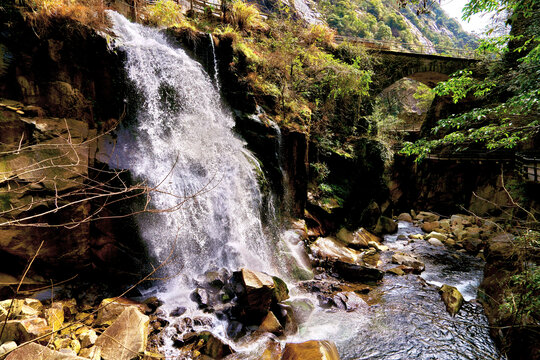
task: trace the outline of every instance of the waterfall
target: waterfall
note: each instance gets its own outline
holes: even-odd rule
[[[214,79],[218,94],[220,91],[219,76],[217,59],[215,51],[215,47],[213,38],[212,34],[208,33],[211,46],[213,59],[214,71]]]
[[[118,131],[117,167],[129,169],[134,176],[148,182],[149,186],[159,188],[153,193],[150,205],[158,209],[177,209],[170,212],[142,215],[137,218],[141,235],[156,258],[162,262],[174,248],[175,262],[169,266],[169,274],[180,274],[187,280],[212,269],[224,267],[235,270],[241,267],[272,273],[271,265],[273,254],[271,241],[265,237],[260,219],[261,197],[257,180],[258,162],[244,147],[245,143],[232,132],[234,121],[231,114],[222,106],[218,92],[200,64],[193,60],[181,49],[171,46],[158,30],[131,23],[118,13],[108,12],[116,35],[115,46],[124,51],[127,58],[125,66],[128,77],[136,89],[140,99],[137,110],[136,123],[132,128]]]

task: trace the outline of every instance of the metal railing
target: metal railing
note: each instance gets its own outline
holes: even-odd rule
[[[521,175],[525,180],[535,182],[540,182],[540,153],[517,153],[516,156],[516,164],[521,173]]]
[[[337,35],[335,38],[336,42],[349,42],[359,44],[371,50],[384,51],[391,51],[395,52],[416,54],[444,56],[466,59],[480,59],[481,57],[472,49],[455,48],[436,45],[429,45],[413,43],[406,43],[398,41],[368,39],[350,36]]]

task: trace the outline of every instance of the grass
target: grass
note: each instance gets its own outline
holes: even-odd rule
[[[44,25],[48,24],[51,18],[70,18],[95,29],[102,30],[108,27],[109,23],[105,11],[107,7],[104,0],[31,0],[28,3],[32,10],[31,16],[34,21],[37,21]]]

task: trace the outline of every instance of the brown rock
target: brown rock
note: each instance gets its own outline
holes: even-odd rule
[[[404,265],[413,268],[415,273],[419,273],[423,271],[424,271],[425,267],[424,263],[423,263],[417,259],[409,255],[401,254],[397,253],[393,255],[392,256],[392,262],[400,265]]]
[[[262,332],[267,332],[276,334],[280,334],[283,332],[283,328],[279,321],[276,317],[272,311],[269,311],[265,318],[263,320],[258,330]]]
[[[96,346],[101,347],[101,357],[105,360],[130,360],[137,356],[145,350],[148,334],[149,317],[142,314],[134,305],[126,308],[120,315],[98,338],[96,342]]]
[[[361,259],[362,253],[353,249],[351,249],[344,245],[343,243],[332,237],[319,237],[315,242],[310,245],[311,250],[313,255],[321,259],[336,260],[343,261],[341,262],[355,263]]]
[[[431,222],[424,222],[421,227],[421,228],[424,232],[429,233],[434,231],[440,227],[440,225],[439,221],[435,221]]]
[[[70,360],[87,360],[87,359],[73,355],[69,354],[65,354],[34,343],[29,344],[18,348],[9,354],[6,358],[6,360]]]
[[[47,334],[52,330],[44,319],[40,318],[32,318],[28,319],[7,321],[4,330],[0,339],[0,343],[10,341],[14,341],[19,344],[31,340]],[[50,335],[40,340],[40,342],[47,343],[50,337]]]
[[[447,285],[443,285],[439,291],[441,293],[441,297],[446,306],[448,313],[453,316],[457,314],[462,305],[464,300],[460,292],[455,287]]]
[[[50,308],[49,308],[44,311],[45,317],[49,326],[55,331],[61,328],[64,322],[64,315],[63,304],[59,302],[53,302]]]
[[[425,222],[431,222],[438,221],[440,218],[440,216],[436,214],[429,212],[422,211],[418,213],[416,217],[417,220],[422,220]]]
[[[334,343],[329,341],[308,341],[301,343],[287,343],[283,352],[282,360],[339,360],[340,358],[336,347]]]
[[[125,309],[129,307],[134,306],[143,313],[145,313],[150,310],[146,305],[135,301],[124,298],[109,298],[103,300],[100,304],[100,308],[97,315],[96,322],[95,320],[96,325],[109,325],[113,323],[120,315]]]
[[[413,220],[412,216],[408,213],[402,213],[398,215],[397,220],[399,221],[403,221],[412,223],[413,221]]]

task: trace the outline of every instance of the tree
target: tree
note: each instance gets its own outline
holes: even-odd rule
[[[507,23],[513,26],[510,34],[484,40],[478,50],[497,60],[488,62],[484,65],[489,74],[482,80],[475,78],[472,70],[463,70],[456,73],[447,81],[439,84],[434,91],[441,96],[450,95],[455,103],[471,94],[486,105],[440,120],[432,130],[434,138],[421,140],[414,143],[406,143],[402,152],[409,155],[414,155],[421,159],[434,150],[444,147],[454,150],[480,146],[487,150],[502,149],[515,149],[525,142],[536,138],[540,130],[540,25],[535,21],[540,15],[540,4],[534,0],[472,0],[464,7],[464,18],[468,18],[474,14],[486,11],[507,12]]]

